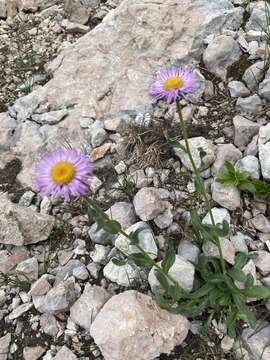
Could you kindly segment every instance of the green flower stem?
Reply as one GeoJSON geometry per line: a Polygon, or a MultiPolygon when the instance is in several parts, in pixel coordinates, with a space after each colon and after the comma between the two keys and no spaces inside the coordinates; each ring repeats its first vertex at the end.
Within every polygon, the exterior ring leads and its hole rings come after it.
{"type": "MultiPolygon", "coordinates": [[[[134,244],[141,253],[148,259],[149,263],[150,264],[157,269],[157,271],[161,273],[170,281],[175,285],[179,287],[179,285],[177,281],[168,273],[165,272],[149,255],[139,244],[134,244]]],[[[121,229],[120,234],[121,234],[127,238],[129,239],[129,235],[125,232],[122,230],[121,229]]],[[[187,292],[183,289],[181,290],[185,293],[187,292]]]]}
{"type": "MultiPolygon", "coordinates": [[[[203,197],[205,204],[210,216],[211,222],[213,226],[216,226],[211,206],[208,196],[206,191],[204,182],[196,165],[191,152],[188,139],[188,132],[186,127],[184,121],[182,113],[181,106],[179,98],[176,99],[177,110],[179,118],[179,122],[180,128],[182,132],[185,144],[185,149],[190,161],[195,175],[198,183],[199,183],[202,190],[201,194],[203,197]]],[[[219,253],[221,265],[223,273],[226,273],[226,270],[225,263],[223,255],[219,238],[218,237],[217,245],[219,253]]]]}
{"type": "MultiPolygon", "coordinates": [[[[167,279],[175,285],[175,286],[180,287],[178,283],[170,274],[165,272],[149,255],[139,244],[134,244],[137,248],[145,257],[148,261],[151,266],[156,268],[158,272],[162,273],[167,279]]],[[[104,213],[105,212],[101,209],[99,207],[95,202],[94,200],[90,199],[88,199],[89,204],[94,208],[94,210],[105,218],[108,218],[108,215],[104,213]]],[[[121,234],[129,240],[131,240],[129,236],[124,230],[120,229],[121,230],[115,230],[120,234],[121,234]]],[[[187,294],[187,293],[182,287],[181,289],[186,296],[187,294]]]]}

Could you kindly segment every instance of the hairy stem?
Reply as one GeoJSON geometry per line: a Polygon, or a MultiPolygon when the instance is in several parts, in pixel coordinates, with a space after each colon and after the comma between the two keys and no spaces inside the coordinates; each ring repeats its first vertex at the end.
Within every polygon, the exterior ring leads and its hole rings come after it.
{"type": "MultiPolygon", "coordinates": [[[[213,226],[216,226],[213,214],[212,209],[207,192],[205,188],[205,185],[198,168],[196,165],[191,152],[188,139],[188,132],[186,127],[184,121],[182,113],[181,106],[179,98],[177,98],[176,102],[180,128],[182,132],[185,144],[185,149],[190,161],[197,181],[200,186],[201,192],[201,194],[204,200],[205,204],[210,216],[211,222],[213,226]]],[[[219,238],[218,237],[217,245],[219,253],[221,265],[223,273],[227,272],[226,271],[225,263],[223,255],[219,238]]]]}

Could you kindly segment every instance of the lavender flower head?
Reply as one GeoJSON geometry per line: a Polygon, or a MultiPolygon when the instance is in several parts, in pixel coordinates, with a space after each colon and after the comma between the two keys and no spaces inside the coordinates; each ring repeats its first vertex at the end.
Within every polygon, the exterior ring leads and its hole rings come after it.
{"type": "Polygon", "coordinates": [[[182,96],[191,95],[197,91],[199,87],[199,81],[197,75],[190,68],[180,67],[173,67],[173,68],[166,70],[161,71],[157,73],[156,78],[150,89],[150,95],[156,100],[164,99],[168,104],[175,102],[178,96],[182,96]]]}
{"type": "Polygon", "coordinates": [[[62,197],[65,201],[69,201],[72,196],[80,197],[86,194],[89,188],[90,177],[92,165],[90,159],[85,155],[74,149],[57,149],[45,155],[37,166],[36,171],[36,183],[38,189],[42,195],[50,197],[62,197]]]}

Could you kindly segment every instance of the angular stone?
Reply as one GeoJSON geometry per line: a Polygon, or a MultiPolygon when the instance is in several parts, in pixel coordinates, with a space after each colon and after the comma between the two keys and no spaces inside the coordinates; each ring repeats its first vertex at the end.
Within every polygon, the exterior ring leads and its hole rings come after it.
{"type": "Polygon", "coordinates": [[[176,345],[180,345],[186,337],[189,329],[189,323],[187,319],[181,315],[173,315],[164,310],[161,310],[153,300],[148,296],[132,290],[113,296],[104,306],[96,318],[91,328],[91,335],[94,339],[95,343],[100,347],[105,360],[125,360],[129,359],[144,360],[153,360],[162,353],[170,353],[176,345]]]}
{"type": "Polygon", "coordinates": [[[54,218],[51,216],[38,213],[34,211],[30,208],[26,208],[12,203],[5,194],[0,194],[0,243],[9,244],[18,246],[32,244],[45,240],[49,237],[54,225],[54,218]]]}
{"type": "Polygon", "coordinates": [[[234,143],[238,148],[243,149],[244,149],[247,144],[252,140],[253,136],[257,134],[259,130],[259,128],[258,124],[251,121],[241,116],[236,116],[233,118],[233,122],[235,131],[234,143]]]}
{"type": "MultiPolygon", "coordinates": [[[[111,208],[106,211],[106,213],[110,218],[119,222],[124,230],[132,225],[136,220],[134,210],[132,204],[125,202],[119,202],[114,204],[111,208]]],[[[91,227],[88,233],[91,240],[95,243],[106,245],[111,243],[117,236],[107,233],[104,229],[97,230],[97,225],[95,222],[91,227]]]]}
{"type": "Polygon", "coordinates": [[[136,214],[138,215],[141,220],[146,221],[152,220],[159,215],[165,211],[166,207],[166,202],[162,200],[162,195],[158,189],[153,187],[146,187],[139,190],[134,197],[133,202],[136,214]]]}
{"type": "MultiPolygon", "coordinates": [[[[64,50],[51,64],[50,69],[54,74],[52,80],[46,84],[43,90],[43,96],[49,98],[49,102],[55,108],[65,104],[76,104],[80,106],[93,101],[97,103],[97,112],[101,115],[110,112],[140,109],[144,111],[149,108],[150,100],[148,96],[149,77],[144,74],[151,74],[157,66],[157,59],[162,59],[163,65],[169,60],[173,63],[194,57],[199,58],[203,51],[205,37],[210,34],[218,34],[225,28],[238,29],[242,23],[243,9],[234,7],[229,0],[212,0],[184,1],[180,5],[173,0],[158,0],[158,2],[151,2],[144,0],[138,3],[130,0],[123,0],[119,6],[104,19],[102,23],[92,31],[81,38],[73,45],[64,50]],[[204,22],[198,22],[198,17],[203,18],[204,22]],[[176,20],[186,18],[186,22],[176,20]],[[135,46],[125,46],[133,42],[135,46]],[[112,47],[112,43],[118,45],[112,47]]],[[[81,16],[70,16],[69,20],[80,23],[85,23],[89,18],[84,8],[81,16]]],[[[67,0],[68,4],[72,3],[75,14],[82,6],[80,1],[67,0]]],[[[67,9],[67,13],[72,14],[67,9]]]]}
{"type": "Polygon", "coordinates": [[[16,273],[19,279],[19,280],[24,281],[34,282],[35,281],[38,279],[38,263],[37,259],[33,257],[33,258],[28,259],[21,262],[17,265],[16,269],[16,273]]]}
{"type": "Polygon", "coordinates": [[[54,356],[54,360],[64,360],[62,359],[69,360],[76,360],[78,359],[76,355],[68,348],[64,345],[57,353],[55,357],[54,356]]]}
{"type": "Polygon", "coordinates": [[[46,350],[40,346],[35,346],[37,347],[25,347],[23,350],[23,356],[24,360],[36,360],[40,359],[43,354],[44,354],[46,350]]]}
{"type": "MultiPolygon", "coordinates": [[[[14,141],[14,134],[16,127],[16,122],[13,118],[9,117],[7,113],[0,113],[0,151],[7,150],[9,150],[12,145],[13,145],[14,141]]],[[[1,7],[1,2],[0,5],[1,7]]]]}
{"type": "MultiPolygon", "coordinates": [[[[169,270],[169,274],[176,280],[180,287],[189,292],[192,290],[193,286],[195,271],[194,265],[179,255],[175,255],[175,261],[169,270]]],[[[160,293],[165,292],[157,279],[155,273],[156,270],[154,266],[150,271],[148,277],[148,281],[150,285],[151,289],[153,293],[160,293]]],[[[161,261],[157,264],[161,266],[161,261]]]]}
{"type": "Polygon", "coordinates": [[[217,147],[216,158],[216,159],[211,168],[211,172],[214,176],[218,174],[219,172],[225,168],[225,160],[227,160],[233,163],[234,164],[237,160],[241,159],[242,155],[241,151],[238,149],[232,144],[223,144],[225,145],[220,145],[217,147]]]}
{"type": "MultiPolygon", "coordinates": [[[[229,263],[233,265],[234,265],[235,261],[235,249],[233,245],[228,239],[224,238],[220,238],[220,242],[223,255],[224,259],[229,263]]],[[[218,247],[209,241],[204,241],[202,249],[204,254],[208,257],[212,257],[219,258],[219,254],[218,247]]]]}
{"type": "Polygon", "coordinates": [[[268,25],[266,11],[265,5],[266,7],[266,4],[269,10],[267,11],[270,11],[270,6],[263,1],[259,1],[257,2],[252,2],[250,5],[250,16],[249,20],[246,25],[245,29],[248,31],[252,30],[259,31],[261,32],[266,30],[268,25]]]}
{"type": "Polygon", "coordinates": [[[250,222],[256,230],[260,231],[264,233],[270,233],[270,221],[262,214],[260,214],[254,217],[254,218],[250,220],[250,222]]]}
{"type": "Polygon", "coordinates": [[[40,324],[41,328],[45,334],[47,334],[53,337],[55,337],[58,333],[60,329],[60,327],[57,322],[56,318],[51,314],[49,314],[45,313],[40,316],[40,324]]]}
{"type": "Polygon", "coordinates": [[[0,360],[7,360],[8,358],[9,348],[11,341],[11,335],[12,334],[8,333],[6,335],[0,338],[0,360]]]}
{"type": "MultiPolygon", "coordinates": [[[[216,208],[212,208],[212,212],[214,220],[216,224],[222,224],[224,220],[227,221],[228,224],[230,224],[230,214],[228,210],[223,208],[218,208],[214,207],[216,208]]],[[[203,218],[202,222],[203,224],[212,225],[212,223],[211,218],[209,213],[207,213],[207,215],[203,218]]]]}
{"type": "Polygon", "coordinates": [[[89,331],[92,323],[96,317],[98,313],[102,307],[108,300],[111,296],[104,288],[97,286],[91,286],[90,284],[86,284],[83,294],[80,297],[73,305],[70,309],[70,316],[73,322],[83,328],[87,331],[89,331]]]}
{"type": "Polygon", "coordinates": [[[262,175],[265,180],[270,180],[270,159],[269,155],[270,147],[270,142],[265,143],[267,144],[259,144],[259,160],[260,162],[262,175]]]}
{"type": "MultiPolygon", "coordinates": [[[[139,245],[154,259],[157,257],[158,251],[153,232],[149,225],[143,221],[134,224],[126,230],[127,234],[133,233],[137,231],[138,233],[138,237],[139,245]]],[[[120,234],[115,241],[115,246],[122,252],[126,254],[136,253],[141,252],[134,245],[130,245],[130,240],[120,234]]]]}
{"type": "MultiPolygon", "coordinates": [[[[195,163],[197,167],[201,167],[201,170],[204,170],[208,168],[215,161],[216,155],[216,148],[212,141],[204,138],[205,137],[195,137],[189,139],[189,143],[191,152],[195,163]],[[203,158],[203,167],[202,164],[199,148],[203,148],[201,149],[206,153],[204,157],[203,158]]],[[[180,159],[183,164],[188,170],[193,171],[193,169],[190,161],[188,156],[184,150],[179,149],[175,149],[175,153],[180,159]]],[[[181,139],[180,144],[184,146],[184,141],[182,140],[181,139]]]]}
{"type": "Polygon", "coordinates": [[[33,296],[33,302],[35,307],[39,312],[44,313],[48,313],[52,314],[62,312],[69,310],[71,306],[75,301],[77,297],[77,294],[74,287],[75,286],[74,281],[70,278],[64,282],[60,283],[52,288],[45,296],[33,296]]]}
{"type": "Polygon", "coordinates": [[[255,94],[255,95],[250,96],[245,98],[238,98],[237,102],[236,103],[236,108],[241,111],[247,113],[257,113],[262,110],[262,101],[259,96],[255,94]]]}
{"type": "Polygon", "coordinates": [[[242,82],[238,81],[231,81],[228,83],[228,87],[231,97],[245,97],[250,95],[250,91],[249,90],[242,82]]]}
{"type": "Polygon", "coordinates": [[[0,267],[0,273],[6,274],[10,271],[19,263],[28,258],[28,254],[27,250],[23,247],[16,247],[9,252],[5,250],[0,251],[0,260],[1,258],[0,267]]]}
{"type": "Polygon", "coordinates": [[[9,319],[12,320],[19,318],[20,316],[31,309],[33,305],[32,303],[26,303],[21,305],[20,305],[13,310],[9,315],[9,319]]]}
{"type": "Polygon", "coordinates": [[[183,240],[181,241],[180,241],[177,252],[177,254],[186,260],[192,263],[197,263],[198,261],[198,257],[200,253],[200,249],[190,241],[188,240],[183,240]]]}
{"type": "Polygon", "coordinates": [[[141,277],[139,269],[135,265],[125,264],[126,265],[121,266],[114,264],[112,260],[110,260],[108,264],[103,268],[103,273],[104,277],[111,281],[116,283],[119,285],[126,287],[130,286],[135,283],[134,282],[142,280],[141,279],[141,277]]]}
{"type": "Polygon", "coordinates": [[[259,133],[258,144],[263,144],[267,143],[270,139],[270,123],[266,124],[265,126],[261,126],[259,130],[259,133]]]}
{"type": "Polygon", "coordinates": [[[270,272],[270,253],[266,251],[262,250],[259,251],[254,253],[257,255],[257,256],[255,260],[254,261],[256,266],[262,274],[263,275],[268,275],[270,272]]]}
{"type": "Polygon", "coordinates": [[[257,89],[258,85],[262,79],[264,75],[264,65],[265,67],[264,61],[258,61],[246,69],[242,78],[244,82],[245,82],[249,89],[253,91],[257,89]]]}
{"type": "Polygon", "coordinates": [[[31,116],[32,120],[41,125],[46,125],[44,124],[53,125],[58,124],[68,113],[69,112],[65,109],[61,109],[63,110],[52,111],[47,113],[41,114],[36,114],[31,116]]]}
{"type": "Polygon", "coordinates": [[[45,275],[43,275],[43,276],[33,283],[29,292],[30,295],[35,296],[40,296],[44,295],[51,289],[51,285],[50,284],[47,280],[47,276],[45,275]]]}
{"type": "Polygon", "coordinates": [[[212,189],[212,199],[221,206],[229,210],[235,210],[241,206],[241,201],[240,192],[236,186],[227,186],[217,181],[214,181],[212,189]]]}
{"type": "MultiPolygon", "coordinates": [[[[248,328],[243,330],[241,337],[242,341],[241,343],[241,347],[248,350],[248,354],[251,354],[252,359],[268,360],[270,356],[270,349],[269,345],[270,333],[270,324],[266,322],[259,321],[257,324],[255,329],[248,328]]],[[[241,348],[239,352],[241,355],[241,348]]]]}
{"type": "Polygon", "coordinates": [[[259,162],[257,157],[250,155],[248,155],[237,161],[235,165],[235,168],[241,171],[247,172],[250,176],[252,178],[259,179],[260,177],[260,167],[259,162]]]}
{"type": "Polygon", "coordinates": [[[235,62],[240,58],[241,52],[240,48],[238,44],[233,37],[225,35],[219,35],[214,38],[210,43],[204,52],[203,56],[203,60],[206,67],[210,71],[218,76],[225,81],[227,74],[227,68],[235,62]]]}
{"type": "Polygon", "coordinates": [[[237,253],[238,252],[242,252],[248,254],[248,247],[247,245],[250,240],[250,238],[249,237],[245,235],[240,232],[237,232],[236,235],[230,236],[230,240],[234,247],[237,253]]]}

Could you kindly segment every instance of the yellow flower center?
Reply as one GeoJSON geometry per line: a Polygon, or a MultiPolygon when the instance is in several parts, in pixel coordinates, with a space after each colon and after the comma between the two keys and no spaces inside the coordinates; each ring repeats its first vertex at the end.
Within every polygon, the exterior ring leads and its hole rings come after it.
{"type": "Polygon", "coordinates": [[[173,89],[175,90],[180,88],[182,87],[184,83],[180,76],[173,76],[165,81],[163,85],[163,89],[166,91],[173,89]]]}
{"type": "Polygon", "coordinates": [[[71,182],[74,178],[75,176],[75,170],[74,165],[68,162],[59,162],[53,166],[51,170],[51,177],[54,183],[59,184],[67,184],[71,182]]]}

